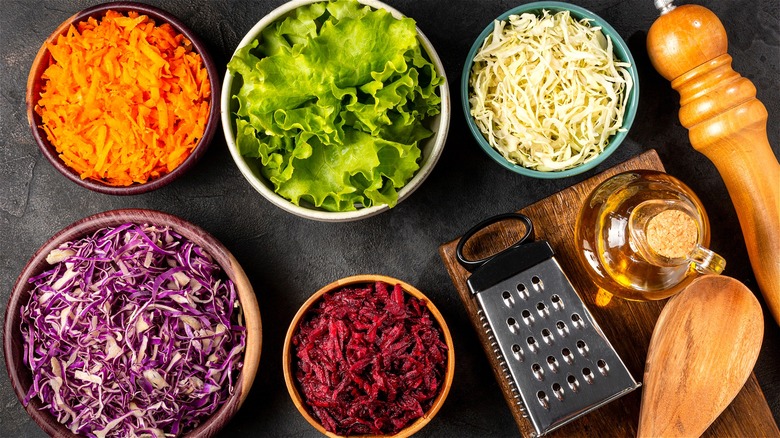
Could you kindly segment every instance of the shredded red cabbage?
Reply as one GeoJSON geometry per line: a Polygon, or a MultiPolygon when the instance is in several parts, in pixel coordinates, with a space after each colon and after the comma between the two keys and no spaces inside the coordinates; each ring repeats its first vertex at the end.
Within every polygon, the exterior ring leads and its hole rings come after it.
{"type": "Polygon", "coordinates": [[[196,427],[219,408],[233,391],[238,371],[242,366],[246,334],[234,284],[204,250],[168,227],[128,224],[104,228],[87,237],[63,244],[46,257],[52,268],[29,280],[33,287],[29,303],[21,308],[25,363],[32,370],[33,382],[24,401],[25,406],[36,395],[57,419],[74,433],[94,437],[155,437],[180,435],[196,427]]]}
{"type": "Polygon", "coordinates": [[[303,319],[292,340],[294,353],[297,358],[294,362],[295,376],[304,401],[312,415],[317,418],[326,430],[341,435],[394,434],[424,415],[431,407],[444,382],[447,360],[447,346],[442,339],[440,329],[424,301],[404,293],[400,285],[395,285],[390,292],[386,283],[379,282],[363,287],[349,287],[325,294],[303,319]]]}

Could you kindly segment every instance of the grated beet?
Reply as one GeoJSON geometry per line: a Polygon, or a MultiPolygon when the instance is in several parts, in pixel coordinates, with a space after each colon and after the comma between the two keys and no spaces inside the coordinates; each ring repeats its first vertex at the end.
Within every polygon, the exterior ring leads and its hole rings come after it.
{"type": "Polygon", "coordinates": [[[431,407],[443,384],[446,369],[447,349],[437,323],[428,309],[425,302],[405,293],[397,283],[389,292],[389,284],[379,282],[363,287],[347,287],[323,295],[302,321],[292,340],[295,357],[295,373],[300,393],[311,414],[329,431],[340,435],[395,434],[421,416],[431,407]]]}

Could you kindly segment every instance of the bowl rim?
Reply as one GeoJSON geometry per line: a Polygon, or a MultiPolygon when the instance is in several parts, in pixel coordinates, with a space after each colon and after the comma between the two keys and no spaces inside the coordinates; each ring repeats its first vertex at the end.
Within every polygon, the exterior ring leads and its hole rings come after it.
{"type": "MultiPolygon", "coordinates": [[[[235,140],[232,114],[230,110],[232,98],[231,93],[234,75],[227,69],[223,80],[221,102],[221,110],[222,128],[230,154],[245,180],[268,201],[285,211],[304,218],[326,222],[345,222],[367,218],[389,210],[388,204],[384,204],[361,208],[355,211],[332,212],[314,207],[309,208],[296,205],[276,193],[264,182],[265,178],[254,173],[238,150],[235,140]]],[[[433,136],[420,146],[422,153],[421,166],[409,181],[399,190],[397,205],[410,196],[424,181],[432,171],[439,159],[446,142],[451,118],[451,98],[445,68],[434,47],[418,26],[416,28],[418,41],[445,82],[439,86],[441,97],[441,113],[431,118],[433,124],[438,125],[433,136]]],[[[231,60],[240,49],[259,37],[261,31],[295,9],[310,4],[323,2],[325,0],[292,0],[273,10],[261,18],[244,36],[231,56],[231,60]]],[[[357,0],[362,4],[378,9],[385,9],[396,18],[407,17],[392,7],[378,0],[357,0]]]]}
{"type": "MultiPolygon", "coordinates": [[[[416,433],[426,425],[438,412],[445,401],[451,387],[455,372],[455,356],[454,345],[451,333],[442,314],[429,298],[415,287],[401,280],[388,276],[376,274],[364,274],[346,277],[335,281],[321,288],[307,299],[299,309],[290,324],[285,337],[283,351],[283,374],[288,392],[294,404],[303,417],[316,429],[321,433],[331,438],[344,438],[328,431],[315,419],[308,412],[303,405],[302,398],[292,377],[292,364],[293,358],[291,349],[292,339],[302,318],[319,299],[326,293],[354,284],[370,284],[378,282],[383,282],[391,285],[400,284],[405,293],[425,301],[427,307],[440,327],[444,341],[448,348],[446,369],[443,384],[430,409],[422,416],[391,437],[402,438],[408,437],[416,433]]],[[[363,435],[366,437],[375,435],[363,435]]]]}
{"type": "Polygon", "coordinates": [[[235,383],[235,390],[218,410],[195,429],[188,432],[185,437],[208,438],[217,433],[236,413],[248,396],[258,370],[262,345],[262,323],[256,295],[243,269],[235,258],[223,244],[202,228],[176,216],[161,211],[144,209],[118,209],[99,213],[77,220],[56,233],[41,246],[28,261],[15,281],[5,312],[4,321],[3,343],[6,370],[17,398],[32,419],[50,436],[77,437],[46,410],[41,410],[43,404],[36,396],[25,406],[23,401],[29,388],[22,383],[22,374],[32,375],[24,364],[19,350],[23,348],[21,341],[20,316],[16,311],[29,300],[30,292],[27,280],[40,271],[47,254],[62,243],[88,235],[98,229],[126,222],[144,222],[169,226],[186,238],[205,249],[222,268],[226,275],[234,282],[243,314],[247,335],[243,356],[244,362],[235,383]]]}
{"type": "Polygon", "coordinates": [[[461,103],[469,130],[482,149],[495,161],[503,167],[521,175],[542,179],[556,179],[577,175],[588,171],[599,165],[614,152],[627,136],[635,118],[639,102],[640,88],[636,63],[626,43],[615,29],[605,20],[598,15],[587,9],[573,4],[557,1],[538,1],[514,7],[502,13],[483,29],[470,48],[461,74],[460,89],[461,103]],[[612,39],[613,45],[613,54],[620,59],[631,64],[628,70],[634,83],[628,97],[626,111],[624,115],[622,127],[625,131],[619,131],[614,134],[605,148],[599,155],[590,161],[573,168],[561,171],[541,171],[527,168],[509,161],[489,144],[477,126],[470,113],[469,92],[469,80],[474,57],[485,39],[493,30],[495,22],[505,20],[511,15],[518,15],[524,13],[538,13],[542,8],[555,12],[566,10],[570,11],[575,18],[588,18],[593,20],[594,24],[604,29],[604,33],[612,39]]]}
{"type": "Polygon", "coordinates": [[[203,156],[210,145],[219,123],[220,90],[221,84],[216,66],[205,45],[198,36],[174,15],[164,10],[147,4],[130,1],[114,1],[88,7],[74,14],[61,23],[47,38],[40,47],[34,59],[28,74],[25,98],[27,118],[34,140],[45,157],[63,176],[80,186],[99,193],[114,195],[132,195],[144,193],[161,188],[177,179],[195,165],[203,156]],[[60,159],[56,150],[41,127],[42,120],[35,110],[42,86],[39,79],[49,64],[51,57],[47,45],[66,32],[69,26],[91,17],[100,18],[109,10],[120,12],[136,11],[140,14],[149,16],[158,26],[164,23],[169,24],[192,43],[193,51],[200,55],[204,67],[208,72],[211,94],[208,100],[210,107],[203,135],[187,158],[173,170],[157,178],[149,180],[145,183],[134,183],[128,186],[112,186],[96,180],[82,179],[78,173],[60,159]]]}

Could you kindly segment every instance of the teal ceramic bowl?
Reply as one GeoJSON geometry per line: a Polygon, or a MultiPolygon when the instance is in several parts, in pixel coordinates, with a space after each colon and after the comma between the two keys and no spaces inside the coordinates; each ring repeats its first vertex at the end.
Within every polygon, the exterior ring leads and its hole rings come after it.
{"type": "Polygon", "coordinates": [[[461,80],[461,101],[467,123],[472,134],[482,148],[491,158],[504,167],[519,174],[536,178],[549,179],[562,178],[580,174],[596,167],[615,151],[626,137],[635,117],[639,99],[639,90],[638,75],[635,62],[626,44],[614,28],[609,25],[606,21],[594,13],[581,7],[564,2],[550,1],[540,1],[526,4],[513,8],[498,16],[495,20],[500,21],[506,20],[509,16],[527,13],[541,14],[544,9],[553,14],[563,10],[568,10],[573,18],[579,20],[585,18],[591,19],[590,24],[595,27],[601,27],[604,35],[610,37],[613,43],[613,51],[616,59],[630,63],[629,72],[633,81],[633,86],[629,93],[623,120],[622,130],[612,136],[604,150],[595,158],[574,168],[561,171],[540,171],[527,168],[509,161],[499,152],[491,146],[476,124],[470,112],[470,105],[469,100],[470,90],[469,81],[474,57],[486,38],[494,30],[494,22],[490,23],[479,35],[469,51],[463,70],[461,80]]]}

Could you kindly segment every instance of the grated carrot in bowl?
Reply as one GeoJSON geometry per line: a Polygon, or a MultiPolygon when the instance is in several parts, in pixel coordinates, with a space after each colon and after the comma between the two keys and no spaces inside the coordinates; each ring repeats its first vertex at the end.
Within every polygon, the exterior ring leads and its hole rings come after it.
{"type": "Polygon", "coordinates": [[[191,42],[166,23],[158,26],[147,16],[132,11],[126,15],[109,10],[102,19],[89,18],[72,26],[47,47],[52,59],[41,77],[44,83],[35,111],[41,116],[43,130],[63,161],[84,179],[94,179],[113,186],[128,186],[134,183],[144,183],[172,171],[190,155],[203,135],[209,112],[210,83],[200,55],[192,51],[191,42]]]}

